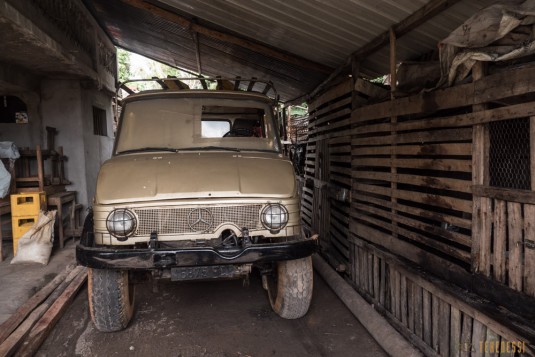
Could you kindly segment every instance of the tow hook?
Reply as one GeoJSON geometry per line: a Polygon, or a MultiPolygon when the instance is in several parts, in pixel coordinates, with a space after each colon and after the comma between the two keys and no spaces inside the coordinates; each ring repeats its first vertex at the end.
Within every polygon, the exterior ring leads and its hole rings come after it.
{"type": "Polygon", "coordinates": [[[249,232],[248,228],[244,227],[243,229],[242,227],[242,245],[245,247],[252,245],[251,238],[250,240],[249,232]]]}
{"type": "Polygon", "coordinates": [[[149,249],[156,249],[158,244],[158,238],[157,233],[158,232],[154,231],[152,233],[151,231],[149,243],[148,245],[149,249]]]}

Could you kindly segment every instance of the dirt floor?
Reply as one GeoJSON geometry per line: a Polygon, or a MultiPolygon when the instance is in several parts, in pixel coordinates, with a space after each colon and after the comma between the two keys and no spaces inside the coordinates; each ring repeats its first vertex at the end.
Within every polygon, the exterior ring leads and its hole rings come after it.
{"type": "Polygon", "coordinates": [[[182,283],[160,282],[158,293],[153,293],[151,283],[137,285],[135,317],[126,331],[109,334],[98,332],[89,319],[87,304],[87,290],[83,289],[41,348],[37,356],[169,356],[193,357],[300,356],[386,356],[384,351],[353,316],[318,275],[315,276],[315,288],[312,306],[306,317],[298,320],[283,320],[271,311],[259,276],[253,275],[249,288],[243,286],[241,281],[227,281],[182,283]]]}

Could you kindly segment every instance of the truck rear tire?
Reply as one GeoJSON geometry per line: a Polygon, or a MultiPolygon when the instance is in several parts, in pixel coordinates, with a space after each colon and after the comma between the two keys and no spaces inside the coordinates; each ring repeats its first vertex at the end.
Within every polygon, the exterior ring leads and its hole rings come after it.
{"type": "Polygon", "coordinates": [[[300,259],[284,261],[276,263],[276,269],[272,277],[268,281],[268,293],[272,309],[281,317],[287,319],[295,319],[303,317],[307,312],[309,308],[312,296],[313,286],[313,278],[312,257],[308,257],[300,259]]]}
{"type": "Polygon", "coordinates": [[[106,332],[120,331],[126,328],[133,315],[134,301],[134,287],[129,284],[128,271],[122,271],[103,269],[88,269],[88,296],[90,313],[93,323],[99,331],[106,332]]]}

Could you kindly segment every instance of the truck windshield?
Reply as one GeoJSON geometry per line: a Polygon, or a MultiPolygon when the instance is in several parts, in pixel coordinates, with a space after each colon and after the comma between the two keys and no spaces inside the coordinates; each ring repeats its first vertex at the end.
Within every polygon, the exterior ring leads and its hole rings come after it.
{"type": "Polygon", "coordinates": [[[128,102],[123,110],[122,121],[118,135],[115,153],[117,154],[150,148],[162,148],[162,150],[186,150],[195,148],[208,150],[229,149],[260,151],[279,151],[280,145],[276,134],[270,107],[262,102],[250,100],[191,98],[153,98],[128,102]]]}

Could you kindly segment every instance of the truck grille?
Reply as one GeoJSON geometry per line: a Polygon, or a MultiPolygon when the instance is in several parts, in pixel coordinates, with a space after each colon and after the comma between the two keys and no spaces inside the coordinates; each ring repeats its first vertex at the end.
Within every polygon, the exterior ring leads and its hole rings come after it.
{"type": "Polygon", "coordinates": [[[139,219],[138,224],[137,235],[150,235],[151,232],[155,231],[159,234],[185,234],[197,232],[212,233],[222,224],[227,223],[232,223],[240,228],[245,227],[252,229],[257,229],[262,228],[260,220],[260,211],[263,205],[244,205],[240,206],[236,206],[214,207],[210,206],[187,208],[144,209],[134,209],[139,219]],[[206,224],[202,222],[197,224],[193,224],[201,215],[204,221],[212,220],[211,224],[206,224]]]}

